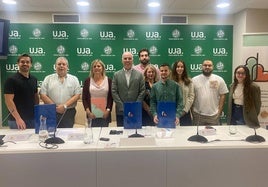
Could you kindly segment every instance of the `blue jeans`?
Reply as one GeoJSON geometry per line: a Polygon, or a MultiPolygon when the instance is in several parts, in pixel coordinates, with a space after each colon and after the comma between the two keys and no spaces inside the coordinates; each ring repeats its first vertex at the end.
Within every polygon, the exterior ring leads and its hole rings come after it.
{"type": "MultiPolygon", "coordinates": [[[[24,120],[25,124],[26,122],[26,127],[27,129],[31,128],[35,128],[35,121],[33,120],[24,120]]],[[[11,129],[18,129],[18,127],[16,123],[16,121],[12,120],[8,120],[8,125],[10,128],[11,129]]]]}
{"type": "Polygon", "coordinates": [[[245,125],[245,123],[243,113],[243,106],[241,105],[237,105],[233,103],[232,106],[232,112],[231,121],[231,125],[245,125]]]}

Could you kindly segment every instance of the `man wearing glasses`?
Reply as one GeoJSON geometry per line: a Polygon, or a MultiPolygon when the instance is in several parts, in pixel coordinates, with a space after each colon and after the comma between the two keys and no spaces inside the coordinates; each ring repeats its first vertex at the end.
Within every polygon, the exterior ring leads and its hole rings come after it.
{"type": "Polygon", "coordinates": [[[224,103],[227,92],[228,94],[228,89],[224,80],[220,76],[213,74],[213,62],[210,60],[205,60],[202,65],[202,71],[203,73],[197,76],[193,77],[192,82],[193,80],[194,89],[195,93],[195,97],[192,109],[193,119],[194,125],[211,125],[211,126],[220,124],[220,117],[223,110],[224,103]]]}

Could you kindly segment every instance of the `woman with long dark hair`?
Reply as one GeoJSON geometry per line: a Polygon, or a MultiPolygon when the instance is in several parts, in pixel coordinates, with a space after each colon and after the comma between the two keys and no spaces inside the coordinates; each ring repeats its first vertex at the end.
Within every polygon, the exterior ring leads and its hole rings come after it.
{"type": "Polygon", "coordinates": [[[227,124],[236,125],[247,125],[251,127],[259,127],[258,114],[260,113],[261,101],[261,94],[260,87],[251,80],[250,75],[249,69],[243,65],[239,65],[234,72],[234,82],[231,84],[230,89],[228,104],[228,109],[227,124]]]}
{"type": "Polygon", "coordinates": [[[190,111],[190,109],[193,103],[194,99],[194,89],[192,81],[190,77],[188,77],[188,74],[186,69],[185,62],[181,60],[178,60],[180,61],[176,61],[173,65],[172,72],[172,80],[173,80],[178,83],[178,84],[181,88],[183,96],[183,103],[184,105],[182,117],[180,117],[180,125],[183,126],[187,126],[192,125],[192,117],[190,111]]]}

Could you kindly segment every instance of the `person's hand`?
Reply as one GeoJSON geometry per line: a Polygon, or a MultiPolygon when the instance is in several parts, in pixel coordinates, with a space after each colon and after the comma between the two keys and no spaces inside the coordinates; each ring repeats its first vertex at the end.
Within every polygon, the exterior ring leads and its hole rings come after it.
{"type": "Polygon", "coordinates": [[[159,121],[157,115],[155,115],[153,119],[154,123],[158,124],[159,121]]]}
{"type": "Polygon", "coordinates": [[[91,119],[95,119],[96,117],[94,113],[88,112],[87,113],[87,117],[91,119]]]}
{"type": "Polygon", "coordinates": [[[175,120],[175,124],[177,127],[180,123],[180,121],[178,117],[177,116],[175,120]]]}
{"type": "Polygon", "coordinates": [[[111,112],[106,110],[103,115],[103,116],[104,119],[108,118],[108,117],[110,113],[111,112]]]}
{"type": "Polygon", "coordinates": [[[16,122],[18,129],[23,130],[27,129],[26,128],[26,125],[24,121],[23,121],[21,117],[20,119],[16,120],[16,122]]]}

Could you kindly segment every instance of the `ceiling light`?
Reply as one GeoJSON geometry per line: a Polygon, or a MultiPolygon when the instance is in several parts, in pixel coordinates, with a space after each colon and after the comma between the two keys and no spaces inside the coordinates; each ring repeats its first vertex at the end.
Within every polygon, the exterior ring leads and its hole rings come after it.
{"type": "Polygon", "coordinates": [[[16,4],[16,1],[12,0],[2,0],[3,3],[7,4],[12,5],[16,4]]]}
{"type": "Polygon", "coordinates": [[[78,1],[77,4],[79,6],[89,6],[89,2],[85,1],[78,1]]]}
{"type": "Polygon", "coordinates": [[[228,3],[221,3],[217,5],[217,8],[225,8],[230,6],[230,4],[228,3]]]}
{"type": "Polygon", "coordinates": [[[149,2],[148,5],[150,7],[159,7],[160,5],[160,3],[155,1],[151,1],[153,2],[149,2]]]}

